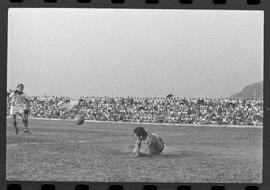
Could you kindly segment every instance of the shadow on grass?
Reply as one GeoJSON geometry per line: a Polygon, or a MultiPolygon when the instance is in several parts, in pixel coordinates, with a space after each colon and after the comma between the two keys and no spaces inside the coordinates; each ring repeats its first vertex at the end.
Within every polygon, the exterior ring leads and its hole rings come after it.
{"type": "MultiPolygon", "coordinates": [[[[175,154],[173,153],[164,153],[163,155],[163,153],[159,155],[153,155],[145,153],[141,153],[137,158],[151,158],[162,159],[179,158],[192,157],[192,154],[182,153],[175,154]]],[[[136,157],[133,153],[129,152],[125,153],[121,153],[119,154],[118,152],[119,156],[121,154],[133,157],[136,158],[136,157]]],[[[115,152],[114,154],[116,154],[115,152]]]]}

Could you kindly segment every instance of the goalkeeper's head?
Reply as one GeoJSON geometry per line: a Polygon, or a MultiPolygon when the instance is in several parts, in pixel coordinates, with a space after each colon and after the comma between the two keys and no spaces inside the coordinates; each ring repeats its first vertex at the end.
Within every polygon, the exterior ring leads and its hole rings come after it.
{"type": "Polygon", "coordinates": [[[134,129],[133,132],[139,139],[145,140],[146,136],[147,138],[147,133],[143,127],[138,127],[134,129]]]}

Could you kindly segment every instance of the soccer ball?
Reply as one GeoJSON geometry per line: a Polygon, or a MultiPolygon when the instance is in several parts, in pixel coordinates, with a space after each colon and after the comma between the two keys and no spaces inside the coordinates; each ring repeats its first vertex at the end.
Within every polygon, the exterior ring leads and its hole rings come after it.
{"type": "Polygon", "coordinates": [[[84,122],[84,117],[80,115],[77,115],[75,119],[77,125],[82,125],[84,122]]]}

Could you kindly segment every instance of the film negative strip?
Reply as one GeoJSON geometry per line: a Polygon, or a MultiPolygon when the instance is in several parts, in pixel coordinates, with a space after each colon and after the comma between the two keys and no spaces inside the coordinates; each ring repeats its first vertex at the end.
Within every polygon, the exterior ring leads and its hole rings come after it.
{"type": "Polygon", "coordinates": [[[0,36],[1,83],[0,172],[0,190],[9,190],[147,190],[263,190],[270,189],[269,180],[269,122],[269,44],[270,2],[265,0],[73,0],[1,0],[0,5],[0,36]]]}

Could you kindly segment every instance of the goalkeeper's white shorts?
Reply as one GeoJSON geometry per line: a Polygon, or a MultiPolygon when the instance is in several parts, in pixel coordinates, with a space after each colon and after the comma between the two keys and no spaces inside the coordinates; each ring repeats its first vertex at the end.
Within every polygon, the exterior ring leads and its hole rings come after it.
{"type": "Polygon", "coordinates": [[[24,112],[24,107],[22,106],[11,106],[10,110],[10,114],[13,115],[23,114],[24,112]]]}

